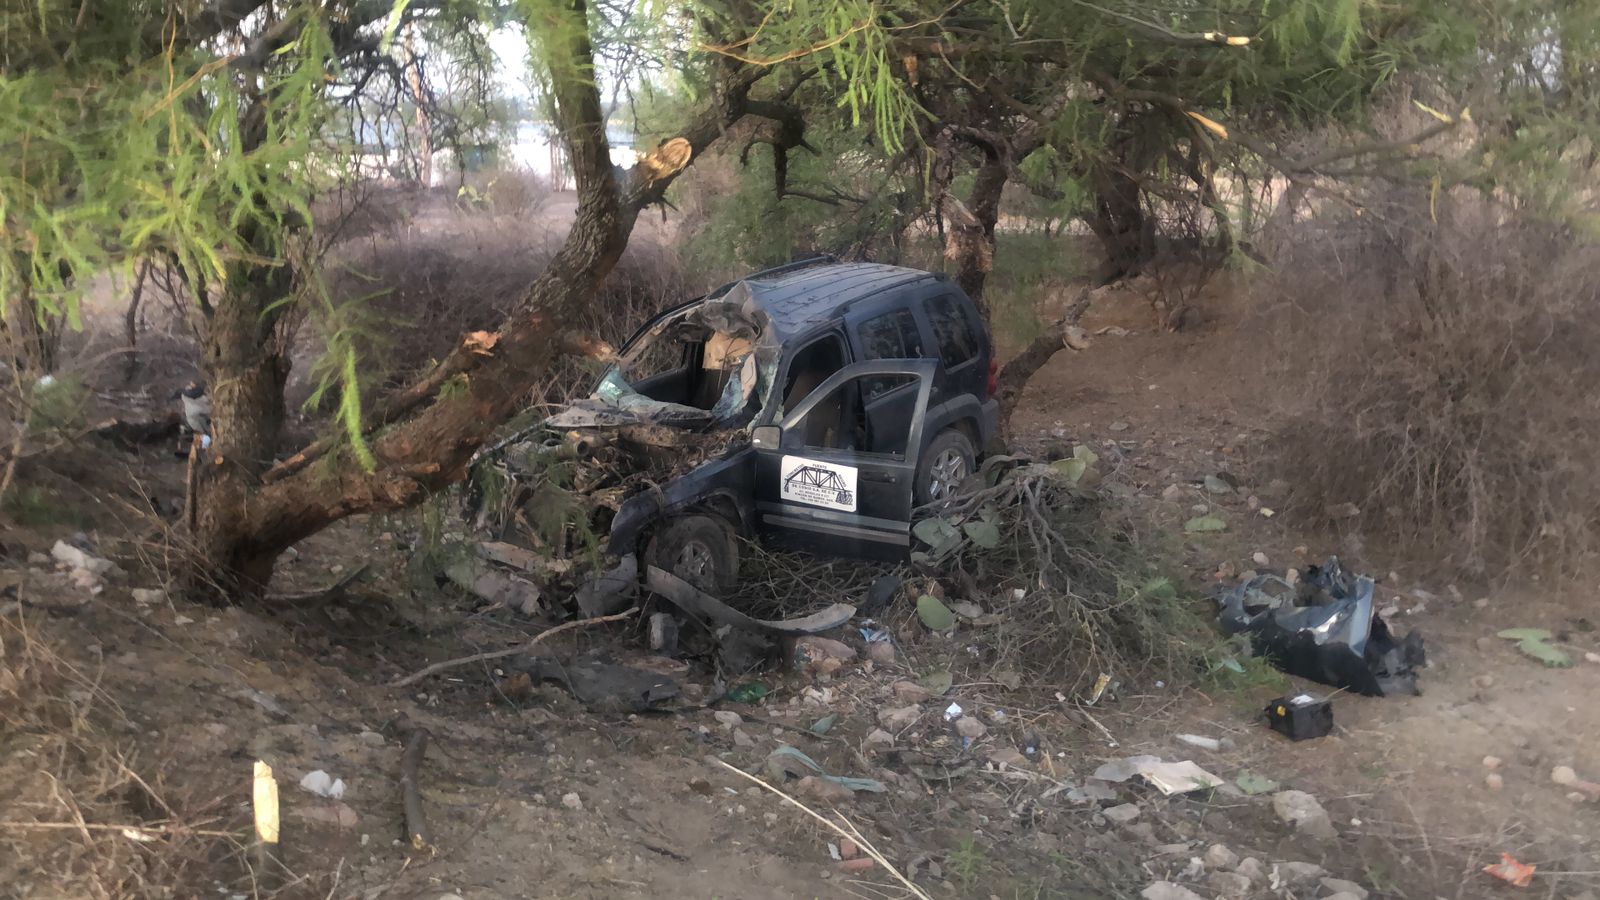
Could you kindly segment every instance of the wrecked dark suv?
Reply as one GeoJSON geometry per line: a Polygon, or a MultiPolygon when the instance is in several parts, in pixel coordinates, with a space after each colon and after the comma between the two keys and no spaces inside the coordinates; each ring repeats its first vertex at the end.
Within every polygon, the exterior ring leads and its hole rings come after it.
{"type": "Polygon", "coordinates": [[[973,302],[944,275],[893,266],[821,259],[761,271],[652,318],[628,340],[589,398],[568,405],[544,422],[543,440],[509,448],[504,465],[519,489],[502,493],[512,519],[550,518],[555,494],[540,489],[539,480],[559,482],[564,502],[580,501],[590,540],[635,573],[644,561],[713,592],[732,587],[738,570],[738,536],[757,537],[767,544],[844,556],[895,559],[908,555],[912,508],[942,498],[974,471],[979,454],[996,430],[995,357],[982,319],[973,302]]]}

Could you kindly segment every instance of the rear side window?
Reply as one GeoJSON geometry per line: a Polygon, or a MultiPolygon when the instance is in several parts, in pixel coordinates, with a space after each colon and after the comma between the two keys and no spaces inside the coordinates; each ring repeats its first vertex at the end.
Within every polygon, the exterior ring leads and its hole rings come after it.
{"type": "Polygon", "coordinates": [[[946,368],[953,368],[974,358],[978,352],[978,344],[966,311],[956,297],[950,294],[942,294],[928,301],[925,308],[934,335],[939,347],[940,356],[946,368]]]}
{"type": "MultiPolygon", "coordinates": [[[[925,354],[915,320],[909,310],[898,309],[862,322],[858,330],[865,360],[923,358],[925,354]]],[[[902,384],[904,379],[890,378],[868,378],[863,381],[864,396],[869,400],[902,384]]]]}

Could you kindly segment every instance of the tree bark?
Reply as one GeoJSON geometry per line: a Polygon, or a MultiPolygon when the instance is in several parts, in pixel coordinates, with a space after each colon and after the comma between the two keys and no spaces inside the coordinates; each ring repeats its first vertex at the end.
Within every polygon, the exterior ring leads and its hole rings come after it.
{"type": "Polygon", "coordinates": [[[1095,204],[1087,223],[1099,240],[1106,255],[1105,265],[1097,282],[1103,284],[1138,274],[1149,260],[1153,249],[1138,182],[1122,169],[1102,164],[1093,173],[1095,204]]]}
{"type": "MultiPolygon", "coordinates": [[[[641,208],[660,200],[671,180],[743,115],[749,87],[765,72],[722,59],[710,109],[680,137],[667,141],[625,173],[613,170],[594,68],[585,0],[564,0],[552,15],[565,21],[537,23],[549,33],[550,90],[576,181],[579,208],[564,243],[496,332],[469,334],[449,356],[388,404],[380,404],[380,422],[367,422],[375,465],[369,469],[330,442],[321,442],[271,470],[261,449],[277,437],[269,422],[240,408],[281,398],[281,372],[263,364],[238,366],[250,377],[212,398],[229,406],[217,429],[205,492],[213,517],[201,521],[202,554],[195,561],[194,581],[224,587],[228,598],[250,598],[262,592],[277,557],[290,545],[348,516],[407,507],[462,479],[475,452],[521,407],[532,385],[555,359],[577,343],[566,330],[620,259],[641,208]]],[[[220,334],[242,336],[249,330],[243,311],[220,334]]],[[[218,350],[242,359],[245,347],[239,339],[220,341],[218,350]]]]}
{"type": "Polygon", "coordinates": [[[999,409],[999,432],[1006,443],[1010,441],[1010,420],[1029,381],[1063,347],[1068,328],[1074,326],[1089,306],[1089,289],[1085,287],[1069,306],[1059,320],[1008,361],[1000,370],[997,377],[999,409]]]}
{"type": "Polygon", "coordinates": [[[988,318],[988,307],[983,298],[987,277],[992,268],[995,249],[995,234],[1001,197],[1009,172],[1007,162],[998,155],[988,156],[976,171],[974,185],[965,204],[946,191],[941,205],[946,223],[945,257],[955,268],[957,282],[988,318]]]}

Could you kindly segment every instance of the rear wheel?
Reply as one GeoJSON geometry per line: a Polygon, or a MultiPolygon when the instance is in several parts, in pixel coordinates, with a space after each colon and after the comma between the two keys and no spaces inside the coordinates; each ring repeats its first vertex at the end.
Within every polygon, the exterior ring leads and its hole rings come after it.
{"type": "Polygon", "coordinates": [[[731,591],[737,583],[738,563],[738,549],[731,527],[720,518],[704,515],[689,515],[670,520],[658,530],[649,543],[646,553],[647,563],[673,574],[703,591],[716,595],[731,591]]]}
{"type": "Polygon", "coordinates": [[[915,487],[915,498],[919,506],[945,499],[954,494],[964,480],[974,472],[976,455],[971,441],[961,430],[950,428],[938,434],[925,450],[919,466],[915,487]]]}

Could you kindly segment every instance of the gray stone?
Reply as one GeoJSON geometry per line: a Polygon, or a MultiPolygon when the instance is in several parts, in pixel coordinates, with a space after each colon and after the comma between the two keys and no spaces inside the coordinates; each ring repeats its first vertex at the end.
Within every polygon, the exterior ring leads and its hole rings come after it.
{"type": "Polygon", "coordinates": [[[1329,877],[1324,877],[1319,880],[1323,888],[1335,895],[1350,895],[1359,900],[1366,900],[1368,891],[1356,883],[1348,880],[1329,877]]]}
{"type": "Polygon", "coordinates": [[[1205,864],[1208,869],[1220,869],[1231,870],[1237,866],[1240,859],[1238,855],[1226,846],[1219,843],[1211,845],[1206,851],[1203,858],[1205,864]]]}
{"type": "Polygon", "coordinates": [[[1304,884],[1312,882],[1324,875],[1326,870],[1319,865],[1307,862],[1283,862],[1276,865],[1275,870],[1281,883],[1292,885],[1304,884]]]}
{"type": "Polygon", "coordinates": [[[1203,900],[1201,896],[1186,888],[1173,882],[1163,881],[1157,881],[1149,885],[1142,891],[1140,896],[1146,900],[1203,900]]]}
{"type": "Polygon", "coordinates": [[[1280,820],[1292,825],[1295,830],[1321,840],[1331,840],[1337,838],[1337,833],[1328,814],[1314,796],[1302,791],[1288,790],[1273,795],[1273,807],[1280,820]]]}
{"type": "Polygon", "coordinates": [[[1249,895],[1253,884],[1249,878],[1234,872],[1215,871],[1209,874],[1207,883],[1216,894],[1225,900],[1242,900],[1249,895]]]}
{"type": "Polygon", "coordinates": [[[1141,810],[1137,804],[1123,804],[1102,810],[1102,815],[1112,822],[1118,824],[1126,824],[1132,822],[1140,816],[1141,810]]]}
{"type": "Polygon", "coordinates": [[[1234,871],[1254,882],[1265,882],[1268,878],[1268,870],[1261,860],[1254,857],[1246,857],[1237,864],[1234,871]]]}
{"type": "Polygon", "coordinates": [[[1341,892],[1336,894],[1329,895],[1323,900],[1365,900],[1365,893],[1359,895],[1348,892],[1341,892]]]}

